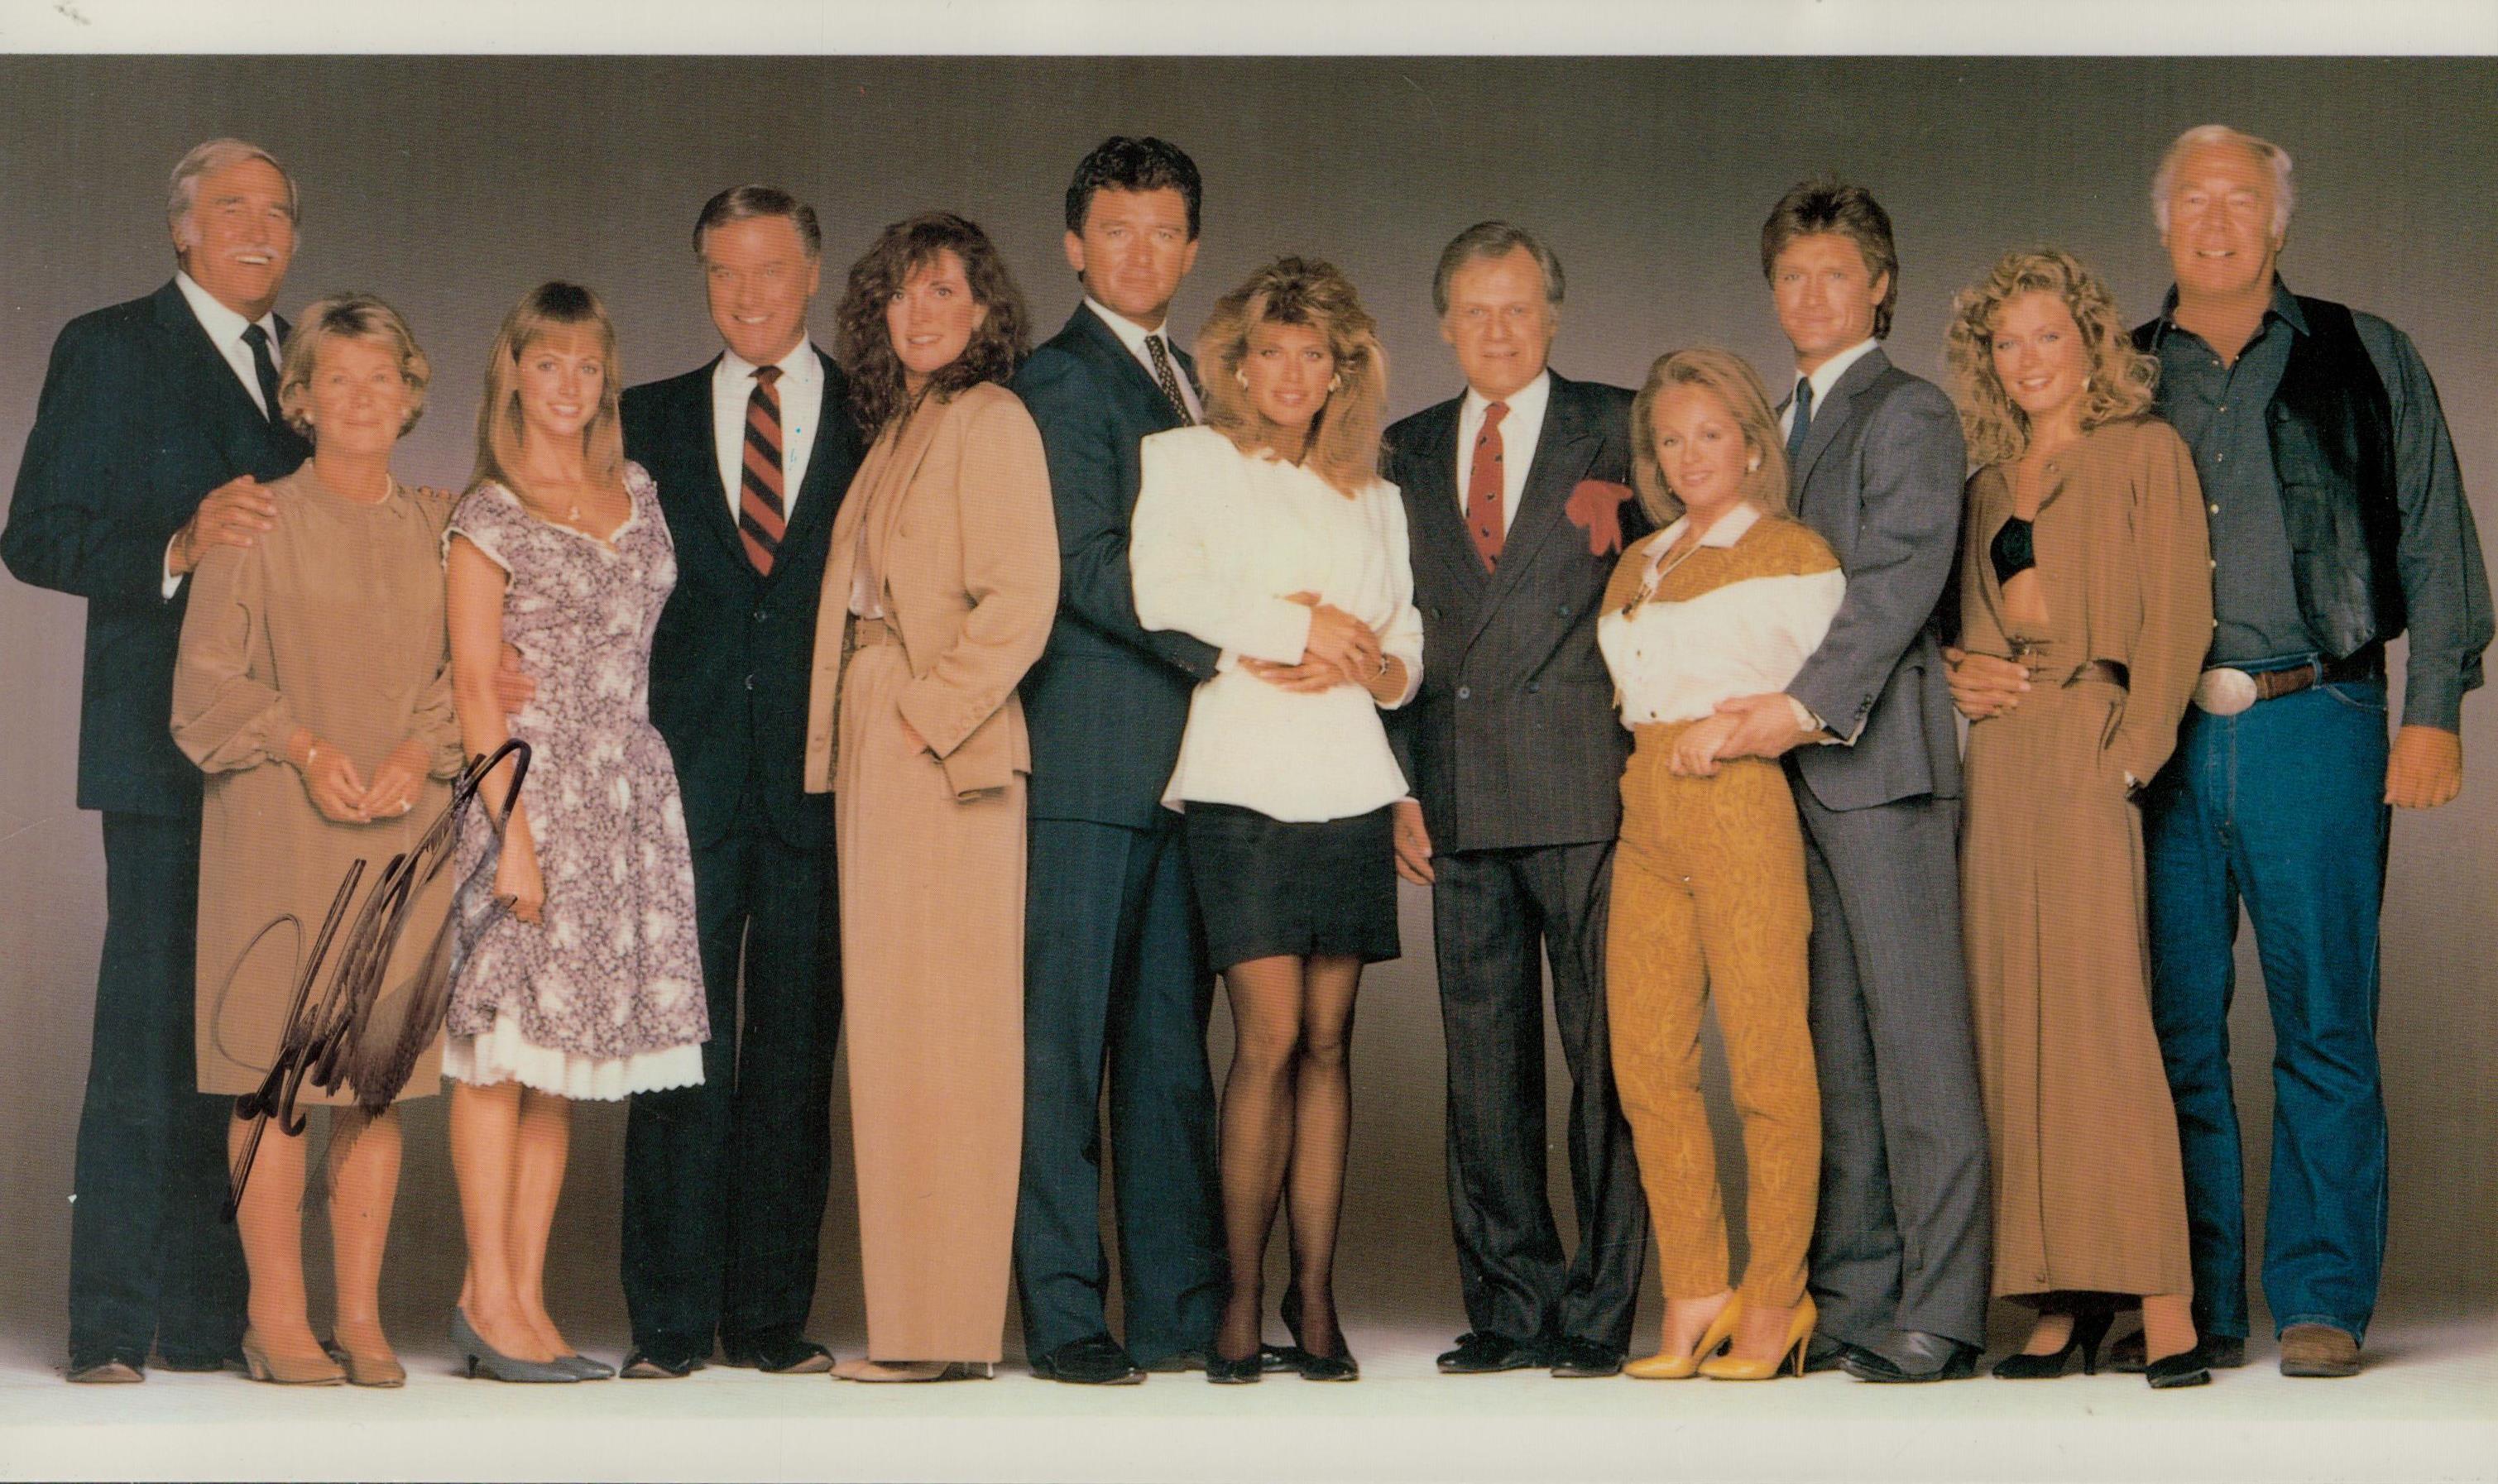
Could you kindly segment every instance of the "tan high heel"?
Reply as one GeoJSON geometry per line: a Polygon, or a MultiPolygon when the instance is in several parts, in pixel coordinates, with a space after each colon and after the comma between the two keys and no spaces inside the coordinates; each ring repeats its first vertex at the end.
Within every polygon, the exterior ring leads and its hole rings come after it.
{"type": "Polygon", "coordinates": [[[1676,1354],[1664,1351],[1626,1363],[1623,1368],[1623,1374],[1638,1379],[1687,1379],[1699,1373],[1702,1362],[1714,1356],[1719,1348],[1730,1341],[1743,1310],[1742,1294],[1738,1291],[1730,1295],[1726,1303],[1710,1322],[1691,1353],[1676,1354]]]}
{"type": "Polygon", "coordinates": [[[317,1350],[308,1356],[272,1354],[264,1348],[255,1333],[246,1330],[240,1342],[250,1378],[259,1381],[292,1385],[338,1385],[346,1379],[346,1373],[324,1352],[317,1350]]]}
{"type": "Polygon", "coordinates": [[[1699,1373],[1713,1380],[1764,1380],[1776,1377],[1791,1359],[1795,1375],[1805,1374],[1805,1353],[1817,1320],[1817,1310],[1809,1294],[1801,1298],[1793,1313],[1785,1341],[1776,1357],[1766,1360],[1740,1357],[1731,1353],[1705,1361],[1699,1366],[1699,1373]]]}

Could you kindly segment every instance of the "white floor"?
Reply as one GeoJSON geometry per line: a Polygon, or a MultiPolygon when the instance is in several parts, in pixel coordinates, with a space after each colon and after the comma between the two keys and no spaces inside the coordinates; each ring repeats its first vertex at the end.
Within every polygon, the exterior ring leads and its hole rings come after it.
{"type": "Polygon", "coordinates": [[[143,1386],[68,1387],[42,1356],[0,1352],[0,1478],[1027,1479],[1784,1479],[1906,1480],[2498,1479],[2498,1327],[2484,1319],[2433,1326],[2380,1323],[2359,1378],[2295,1381],[2278,1375],[2268,1347],[2200,1391],[2153,1394],[2134,1375],[1881,1388],[1828,1374],[1760,1385],[1553,1380],[1538,1373],[1457,1379],[1433,1372],[1438,1332],[1357,1331],[1365,1375],[1357,1385],[1323,1386],[1272,1375],[1256,1387],[1214,1389],[1192,1373],[1109,1391],[1040,1383],[1016,1367],[989,1382],[874,1387],[712,1368],[685,1380],[529,1388],[465,1381],[451,1373],[447,1350],[407,1336],[411,1384],[398,1392],[257,1386],[235,1376],[152,1373],[143,1386]]]}

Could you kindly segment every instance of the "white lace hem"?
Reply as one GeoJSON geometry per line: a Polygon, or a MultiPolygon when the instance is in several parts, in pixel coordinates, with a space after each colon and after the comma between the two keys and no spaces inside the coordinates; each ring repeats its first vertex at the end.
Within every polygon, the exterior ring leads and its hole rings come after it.
{"type": "Polygon", "coordinates": [[[614,1058],[601,1058],[541,1047],[526,1039],[519,1022],[508,1013],[498,1013],[491,1030],[483,1036],[448,1035],[441,1067],[446,1077],[474,1086],[493,1086],[515,1079],[526,1087],[576,1100],[618,1100],[637,1092],[698,1085],[703,1081],[700,1044],[688,1044],[614,1058]]]}

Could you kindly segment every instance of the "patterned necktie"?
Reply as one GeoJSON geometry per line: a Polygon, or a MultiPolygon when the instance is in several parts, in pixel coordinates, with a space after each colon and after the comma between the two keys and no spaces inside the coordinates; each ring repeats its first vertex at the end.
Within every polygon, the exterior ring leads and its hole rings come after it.
{"type": "Polygon", "coordinates": [[[281,420],[278,398],[278,374],[272,360],[269,333],[257,323],[246,326],[241,337],[251,350],[255,373],[261,392],[265,414],[273,425],[281,420]]]}
{"type": "Polygon", "coordinates": [[[776,384],[783,372],[779,366],[765,366],[754,370],[755,386],[748,403],[743,451],[738,525],[748,558],[759,574],[769,577],[785,528],[785,506],[784,496],[783,432],[776,384]]]}
{"type": "Polygon", "coordinates": [[[1505,402],[1493,401],[1487,406],[1482,427],[1473,446],[1467,489],[1466,521],[1470,536],[1488,570],[1495,569],[1505,540],[1503,445],[1499,427],[1508,410],[1505,402]]]}
{"type": "Polygon", "coordinates": [[[1813,399],[1812,387],[1809,377],[1800,377],[1793,403],[1794,413],[1786,446],[1786,454],[1791,473],[1798,465],[1807,439],[1811,418],[1813,399]]]}
{"type": "Polygon", "coordinates": [[[1194,426],[1195,422],[1179,385],[1171,363],[1166,351],[1162,336],[1158,334],[1147,334],[1145,341],[1153,365],[1155,376],[1162,392],[1171,404],[1182,426],[1194,426]]]}

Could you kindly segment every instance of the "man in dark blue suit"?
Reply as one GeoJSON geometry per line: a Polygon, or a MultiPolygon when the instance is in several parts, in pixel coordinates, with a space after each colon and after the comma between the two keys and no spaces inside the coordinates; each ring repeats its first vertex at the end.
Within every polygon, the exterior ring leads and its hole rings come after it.
{"type": "Polygon", "coordinates": [[[622,1261],[633,1340],[627,1377],[682,1376],[704,1362],[718,1338],[727,1363],[785,1374],[828,1371],[831,1355],[802,1334],[813,1297],[830,1158],[828,1104],[840,1007],[838,919],[830,798],[804,792],[801,767],[817,602],[834,516],[860,457],[843,372],[807,338],[805,317],[820,274],[820,232],[813,210],[777,188],[742,185],[712,198],[698,219],[693,241],[724,353],[695,370],[624,394],[625,452],[656,478],[680,574],[652,644],[650,712],[674,755],[691,847],[711,1028],[701,1085],[635,1095],[627,1121],[622,1261]]]}
{"type": "Polygon", "coordinates": [[[259,484],[293,472],[309,449],[276,413],[277,354],[286,327],[272,312],[297,242],[296,185],[264,149],[223,138],[196,146],[174,171],[168,215],[179,271],[155,294],[75,319],[57,338],[17,479],[0,555],[18,580],[87,599],[78,805],[102,811],[109,919],[96,996],[92,1053],[77,1148],[72,1223],[69,1377],[76,1381],[138,1381],[152,1344],[169,1370],[211,1370],[239,1360],[247,1284],[235,1230],[221,1219],[229,1101],[196,1092],[195,936],[202,778],[170,738],[171,682],[191,571],[211,545],[250,546],[274,513],[259,484]]]}
{"type": "Polygon", "coordinates": [[[1060,612],[1043,655],[1021,685],[1032,747],[1024,1153],[1013,1250],[1027,1349],[1038,1376],[1075,1383],[1129,1384],[1142,1372],[1202,1366],[1223,1299],[1214,1158],[1214,1101],[1204,1047],[1211,988],[1177,814],[1161,806],[1196,683],[1213,676],[1217,650],[1187,635],[1139,627],[1127,557],[1142,437],[1201,420],[1191,360],[1167,339],[1168,307],[1197,256],[1201,190],[1194,162],[1167,142],[1108,139],[1080,162],[1067,195],[1065,249],[1086,300],[1013,380],[1044,440],[1063,558],[1060,612]],[[1128,1343],[1109,1336],[1099,1216],[1101,1141],[1097,1119],[1106,1060],[1128,1343]]]}

